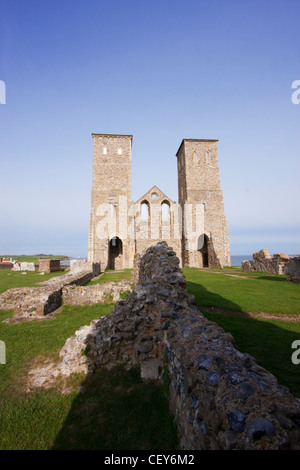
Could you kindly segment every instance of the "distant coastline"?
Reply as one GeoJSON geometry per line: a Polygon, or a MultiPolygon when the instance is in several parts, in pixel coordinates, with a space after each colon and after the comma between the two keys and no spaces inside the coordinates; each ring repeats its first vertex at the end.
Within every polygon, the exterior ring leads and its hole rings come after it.
{"type": "Polygon", "coordinates": [[[234,266],[241,266],[241,263],[245,260],[252,260],[252,255],[231,255],[231,265],[234,266]]]}
{"type": "MultiPolygon", "coordinates": [[[[249,261],[253,260],[253,256],[252,254],[250,255],[231,255],[231,266],[241,266],[241,263],[245,260],[249,260],[249,261]]],[[[297,255],[291,254],[288,255],[292,257],[295,256],[297,255]]]]}

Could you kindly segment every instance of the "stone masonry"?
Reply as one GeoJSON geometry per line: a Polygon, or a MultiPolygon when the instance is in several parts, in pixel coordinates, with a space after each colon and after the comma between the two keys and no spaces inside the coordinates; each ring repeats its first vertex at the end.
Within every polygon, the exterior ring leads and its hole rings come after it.
{"type": "Polygon", "coordinates": [[[131,198],[131,161],[132,135],[92,134],[93,142],[93,179],[91,197],[91,207],[88,256],[89,261],[100,263],[102,273],[107,269],[133,268],[134,255],[161,241],[166,241],[175,251],[181,266],[205,267],[230,265],[230,253],[228,228],[224,210],[223,196],[220,185],[217,149],[217,140],[199,139],[183,139],[176,155],[178,171],[178,203],[174,202],[155,185],[135,202],[131,198]]]}
{"type": "Polygon", "coordinates": [[[63,290],[66,286],[79,285],[83,285],[99,274],[99,265],[86,263],[86,267],[81,271],[74,274],[70,273],[60,276],[52,278],[45,282],[41,282],[39,286],[35,287],[13,288],[6,291],[0,295],[0,309],[7,310],[13,309],[13,315],[12,319],[19,321],[25,319],[45,318],[45,316],[53,312],[61,306],[63,290]]]}
{"type": "Polygon", "coordinates": [[[289,390],[278,384],[275,377],[257,364],[254,358],[235,349],[232,337],[215,323],[206,319],[193,303],[193,297],[187,293],[185,279],[179,266],[180,262],[173,249],[163,242],[149,248],[141,258],[135,257],[139,265],[138,277],[133,292],[116,304],[114,311],[109,315],[80,328],[65,344],[60,353],[60,362],[53,375],[69,375],[80,370],[89,375],[101,367],[110,369],[121,364],[129,368],[139,366],[143,380],[152,379],[161,380],[164,373],[168,374],[170,382],[170,407],[178,427],[182,449],[192,450],[211,449],[300,449],[300,401],[291,394],[289,390]]]}
{"type": "Polygon", "coordinates": [[[276,275],[280,275],[285,274],[289,276],[288,280],[300,281],[300,255],[293,257],[289,256],[285,253],[281,253],[275,254],[271,257],[268,249],[261,249],[261,250],[253,254],[253,260],[246,260],[242,262],[242,270],[246,272],[267,272],[276,275]]]}
{"type": "Polygon", "coordinates": [[[112,303],[122,299],[124,297],[131,292],[132,289],[130,281],[113,282],[115,281],[101,284],[90,285],[86,286],[70,285],[63,287],[62,292],[62,303],[65,305],[92,305],[101,302],[101,303],[106,302],[112,303]]]}
{"type": "Polygon", "coordinates": [[[59,271],[61,270],[60,261],[60,259],[39,259],[38,271],[41,272],[45,272],[47,273],[59,271]]]}

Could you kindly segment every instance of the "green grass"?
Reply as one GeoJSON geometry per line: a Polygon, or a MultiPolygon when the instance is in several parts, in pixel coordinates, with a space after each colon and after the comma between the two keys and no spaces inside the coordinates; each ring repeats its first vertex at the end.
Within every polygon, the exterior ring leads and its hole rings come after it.
{"type": "Polygon", "coordinates": [[[195,268],[184,268],[183,272],[186,278],[189,292],[195,296],[195,300],[197,304],[202,306],[213,307],[242,312],[261,313],[269,313],[295,315],[300,315],[300,284],[296,284],[286,280],[286,276],[273,275],[265,273],[244,273],[238,268],[228,268],[221,270],[216,268],[212,270],[203,270],[195,268]]]}
{"type": "Polygon", "coordinates": [[[38,282],[43,282],[53,277],[58,276],[65,274],[65,272],[58,272],[46,273],[43,275],[37,271],[18,271],[4,270],[0,270],[0,294],[7,290],[11,288],[20,287],[31,287],[36,286],[38,282]]]}
{"type": "Polygon", "coordinates": [[[119,369],[111,373],[100,371],[88,380],[82,375],[74,376],[68,385],[75,391],[67,395],[61,395],[59,388],[46,390],[32,388],[28,393],[28,371],[36,361],[58,361],[58,355],[67,338],[73,335],[80,326],[89,324],[91,320],[109,314],[115,306],[110,304],[96,304],[88,307],[63,306],[61,313],[56,314],[52,320],[33,321],[16,324],[2,322],[9,316],[9,312],[0,311],[0,339],[6,343],[6,364],[0,364],[0,450],[42,450],[55,448],[66,449],[169,449],[178,448],[177,432],[172,423],[172,418],[169,412],[165,387],[142,383],[136,371],[129,373],[119,369]],[[80,386],[85,388],[83,394],[78,390],[80,386]]]}
{"type": "Polygon", "coordinates": [[[101,283],[103,283],[115,281],[117,282],[124,281],[132,281],[132,269],[126,269],[118,271],[110,270],[105,271],[97,280],[91,281],[85,285],[103,284],[101,283]]]}
{"type": "Polygon", "coordinates": [[[168,408],[167,390],[152,383],[145,384],[140,380],[140,369],[126,371],[118,368],[113,371],[106,371],[100,370],[89,380],[84,385],[85,393],[78,395],[72,406],[72,411],[69,415],[55,441],[53,449],[81,449],[124,450],[128,449],[147,450],[172,449],[178,448],[177,431],[174,425],[171,415],[167,412],[168,408]]]}
{"type": "MultiPolygon", "coordinates": [[[[57,361],[59,352],[65,342],[80,326],[89,324],[91,320],[110,313],[114,307],[111,303],[80,307],[66,306],[50,320],[24,322],[16,324],[2,322],[12,314],[8,311],[0,311],[0,339],[6,343],[6,365],[0,364],[0,450],[11,449],[108,449],[112,450],[133,449],[178,449],[177,433],[169,413],[166,387],[141,382],[138,370],[126,372],[120,367],[111,372],[100,370],[89,379],[81,375],[75,375],[67,385],[73,390],[70,394],[61,395],[59,387],[47,390],[32,389],[27,393],[27,378],[30,367],[37,361],[57,361]]],[[[300,365],[294,365],[291,360],[293,340],[300,339],[300,322],[288,322],[280,320],[280,314],[298,315],[300,311],[300,285],[287,282],[285,277],[259,273],[243,273],[239,268],[213,269],[207,270],[184,268],[189,292],[194,294],[198,305],[242,312],[253,312],[278,313],[278,321],[204,312],[206,307],[200,309],[211,320],[215,321],[234,336],[236,348],[242,352],[247,352],[256,358],[257,362],[274,374],[280,383],[290,388],[294,395],[300,397],[300,365]]],[[[37,272],[23,275],[19,272],[0,271],[0,285],[2,289],[26,283],[33,285],[36,280],[45,280],[47,275],[41,277],[37,272]]],[[[124,279],[131,280],[132,270],[125,270],[119,273],[108,271],[99,278],[100,282],[124,279]]]]}
{"type": "Polygon", "coordinates": [[[43,254],[39,255],[35,255],[0,255],[0,258],[6,258],[10,259],[11,258],[20,262],[33,262],[36,264],[38,264],[39,259],[43,258],[50,259],[68,259],[68,257],[67,256],[59,255],[47,255],[43,254]]]}

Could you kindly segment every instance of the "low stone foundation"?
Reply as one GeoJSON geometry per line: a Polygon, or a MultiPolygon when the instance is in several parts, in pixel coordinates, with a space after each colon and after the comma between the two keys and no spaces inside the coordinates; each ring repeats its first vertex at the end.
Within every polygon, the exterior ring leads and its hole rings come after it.
{"type": "Polygon", "coordinates": [[[61,276],[52,278],[45,282],[41,282],[39,287],[34,287],[16,288],[10,289],[0,295],[0,309],[6,310],[9,309],[13,309],[13,320],[29,319],[38,318],[42,318],[60,307],[62,303],[62,298],[63,288],[67,286],[77,285],[83,285],[90,281],[94,276],[94,271],[82,271],[75,274],[68,274],[61,276]]]}
{"type": "Polygon", "coordinates": [[[279,385],[275,377],[257,364],[254,358],[235,349],[232,337],[215,323],[207,320],[193,304],[193,297],[187,293],[185,279],[179,267],[179,261],[173,250],[163,242],[148,249],[140,261],[138,282],[131,294],[117,304],[113,313],[79,329],[65,344],[60,353],[60,363],[53,375],[68,375],[74,372],[83,371],[87,374],[92,373],[100,367],[111,368],[124,363],[128,369],[139,365],[142,378],[161,380],[166,369],[170,380],[170,405],[181,439],[181,448],[189,450],[214,449],[300,449],[300,403],[286,388],[279,385]]]}
{"type": "Polygon", "coordinates": [[[66,286],[62,290],[62,303],[72,305],[90,305],[101,302],[115,302],[119,300],[128,293],[130,293],[132,289],[130,283],[125,281],[120,282],[112,282],[79,287],[75,285],[66,286]]]}

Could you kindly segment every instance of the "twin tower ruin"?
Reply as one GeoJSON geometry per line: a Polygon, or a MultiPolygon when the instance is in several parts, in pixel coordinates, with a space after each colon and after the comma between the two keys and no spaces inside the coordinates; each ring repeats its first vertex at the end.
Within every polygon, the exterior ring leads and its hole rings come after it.
{"type": "Polygon", "coordinates": [[[157,187],[153,187],[134,203],[131,197],[131,163],[132,135],[92,134],[93,142],[93,177],[89,234],[88,261],[100,263],[100,270],[132,268],[135,256],[150,246],[164,240],[173,248],[182,266],[199,267],[223,266],[230,265],[230,255],[228,226],[224,210],[223,196],[220,185],[217,149],[217,140],[193,139],[183,139],[177,152],[178,184],[178,203],[174,202],[157,187]]]}

